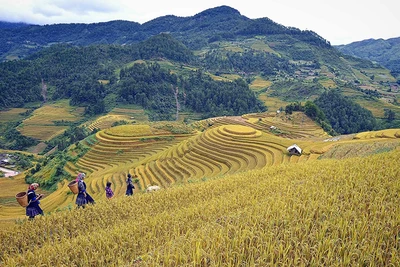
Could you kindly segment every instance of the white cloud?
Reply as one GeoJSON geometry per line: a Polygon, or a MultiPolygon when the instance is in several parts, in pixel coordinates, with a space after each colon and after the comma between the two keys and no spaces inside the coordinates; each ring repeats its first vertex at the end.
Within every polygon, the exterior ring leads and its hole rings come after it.
{"type": "Polygon", "coordinates": [[[48,1],[54,6],[69,12],[80,15],[87,15],[92,12],[101,13],[114,13],[120,11],[117,1],[95,0],[84,0],[86,1],[78,0],[55,0],[53,1],[48,1]]]}
{"type": "Polygon", "coordinates": [[[59,17],[63,15],[63,10],[54,6],[50,5],[41,5],[37,6],[33,6],[32,9],[32,13],[37,16],[40,16],[48,18],[59,17]]]}

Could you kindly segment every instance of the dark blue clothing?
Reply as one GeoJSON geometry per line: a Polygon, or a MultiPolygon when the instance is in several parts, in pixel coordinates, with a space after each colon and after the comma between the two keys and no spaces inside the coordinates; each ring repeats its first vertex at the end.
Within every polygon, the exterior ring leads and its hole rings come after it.
{"type": "Polygon", "coordinates": [[[129,196],[133,195],[133,189],[135,188],[133,184],[132,180],[129,176],[126,182],[127,184],[126,195],[129,196]]]}
{"type": "Polygon", "coordinates": [[[79,206],[83,206],[89,203],[94,204],[95,202],[93,198],[86,192],[86,185],[84,181],[80,181],[79,180],[78,185],[79,192],[77,196],[76,203],[79,206]]]}
{"type": "Polygon", "coordinates": [[[36,195],[35,191],[30,189],[27,194],[28,198],[28,205],[26,208],[26,216],[28,216],[31,218],[35,217],[37,215],[43,215],[43,210],[39,207],[40,202],[37,195],[36,195]]]}

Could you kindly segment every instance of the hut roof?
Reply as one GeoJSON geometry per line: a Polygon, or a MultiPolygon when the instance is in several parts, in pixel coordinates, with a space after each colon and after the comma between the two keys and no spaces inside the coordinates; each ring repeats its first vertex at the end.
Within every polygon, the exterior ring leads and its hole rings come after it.
{"type": "Polygon", "coordinates": [[[287,150],[288,151],[293,150],[291,149],[296,149],[300,154],[302,151],[302,150],[298,145],[294,144],[294,145],[288,147],[287,150]]]}

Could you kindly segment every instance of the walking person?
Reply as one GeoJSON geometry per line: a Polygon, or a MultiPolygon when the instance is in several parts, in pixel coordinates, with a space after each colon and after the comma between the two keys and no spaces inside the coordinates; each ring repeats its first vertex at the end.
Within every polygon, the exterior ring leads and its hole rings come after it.
{"type": "Polygon", "coordinates": [[[109,199],[113,198],[114,194],[114,193],[111,188],[111,182],[107,182],[105,190],[106,195],[107,199],[111,200],[109,199]]]}
{"type": "Polygon", "coordinates": [[[26,208],[26,214],[29,218],[29,220],[33,220],[37,215],[43,215],[43,210],[39,207],[40,201],[39,201],[43,196],[43,194],[41,194],[37,195],[35,191],[39,186],[39,184],[37,183],[32,183],[28,188],[27,196],[28,200],[28,205],[26,208]]]}
{"type": "Polygon", "coordinates": [[[132,177],[130,173],[128,173],[127,177],[128,177],[126,181],[127,185],[126,194],[126,196],[132,196],[133,194],[133,189],[135,189],[132,179],[132,177]]]}
{"type": "Polygon", "coordinates": [[[87,193],[86,188],[86,183],[84,182],[85,176],[85,174],[84,173],[80,173],[77,178],[78,182],[78,188],[79,192],[77,196],[76,203],[79,209],[79,207],[80,207],[84,208],[86,204],[95,204],[95,202],[93,198],[87,193]]]}

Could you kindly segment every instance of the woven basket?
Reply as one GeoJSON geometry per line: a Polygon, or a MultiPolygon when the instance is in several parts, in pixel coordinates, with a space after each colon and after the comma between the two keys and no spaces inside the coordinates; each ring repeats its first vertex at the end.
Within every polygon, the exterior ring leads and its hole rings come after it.
{"type": "Polygon", "coordinates": [[[23,207],[27,207],[29,203],[28,204],[28,200],[27,193],[25,192],[21,192],[15,195],[16,199],[21,206],[23,207]]]}
{"type": "Polygon", "coordinates": [[[70,189],[74,194],[78,194],[79,192],[78,186],[78,182],[74,181],[73,181],[69,183],[68,186],[70,189]]]}

